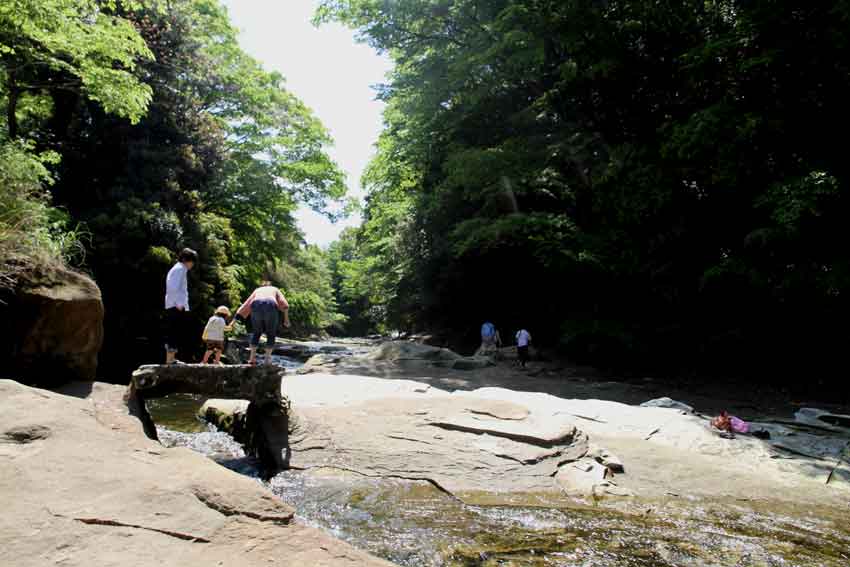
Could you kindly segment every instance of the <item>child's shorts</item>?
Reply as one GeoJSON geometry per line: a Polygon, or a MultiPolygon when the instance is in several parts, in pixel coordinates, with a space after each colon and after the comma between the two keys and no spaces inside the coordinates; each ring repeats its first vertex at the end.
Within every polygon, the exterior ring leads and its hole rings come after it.
{"type": "Polygon", "coordinates": [[[207,350],[218,350],[223,351],[224,349],[224,341],[211,341],[207,340],[206,343],[207,350]]]}

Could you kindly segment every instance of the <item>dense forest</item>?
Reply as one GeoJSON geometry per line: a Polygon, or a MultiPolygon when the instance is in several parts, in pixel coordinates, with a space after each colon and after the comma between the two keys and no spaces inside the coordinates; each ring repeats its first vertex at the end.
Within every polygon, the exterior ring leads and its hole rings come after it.
{"type": "Polygon", "coordinates": [[[238,47],[237,34],[219,0],[1,0],[0,5],[0,94],[4,111],[0,123],[0,283],[10,288],[26,274],[66,262],[93,275],[101,288],[106,308],[106,342],[101,362],[106,372],[162,358],[160,334],[165,275],[182,246],[194,247],[201,255],[189,286],[198,332],[217,304],[235,306],[261,278],[271,277],[290,297],[297,333],[323,329],[336,319],[325,252],[305,244],[292,215],[300,203],[331,215],[329,205],[345,194],[344,175],[325,152],[331,140],[318,118],[285,88],[282,76],[267,71],[238,47]]]}
{"type": "Polygon", "coordinates": [[[345,193],[345,176],[327,154],[331,139],[317,117],[286,89],[283,79],[242,51],[226,12],[218,0],[0,0],[0,287],[11,288],[29,273],[66,263],[95,276],[107,304],[105,368],[131,350],[137,360],[159,356],[163,277],[181,246],[190,246],[201,253],[190,287],[198,325],[216,304],[234,305],[263,276],[280,285],[292,301],[296,334],[438,331],[459,347],[473,344],[481,322],[492,319],[507,335],[524,326],[542,343],[580,362],[621,369],[693,369],[729,373],[822,371],[836,364],[849,339],[850,256],[847,252],[850,173],[843,140],[850,121],[850,2],[569,0],[323,0],[315,23],[343,22],[395,64],[377,96],[386,103],[385,128],[362,182],[367,192],[361,227],[347,230],[327,251],[306,244],[292,215],[303,204],[332,217],[345,193]]]}
{"type": "Polygon", "coordinates": [[[850,124],[850,1],[804,2],[757,0],[654,2],[639,0],[325,0],[316,20],[344,22],[358,31],[360,39],[391,56],[396,68],[378,94],[387,104],[384,132],[364,182],[368,193],[363,227],[346,233],[331,251],[342,310],[359,326],[438,330],[472,341],[481,322],[489,318],[510,332],[524,325],[542,342],[559,348],[577,360],[614,368],[701,369],[725,373],[823,370],[839,360],[848,343],[850,173],[843,138],[850,124]]]}

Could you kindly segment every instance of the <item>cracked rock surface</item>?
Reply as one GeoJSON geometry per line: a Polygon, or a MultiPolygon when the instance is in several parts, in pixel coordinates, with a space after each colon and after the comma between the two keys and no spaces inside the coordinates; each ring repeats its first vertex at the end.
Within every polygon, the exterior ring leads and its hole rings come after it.
{"type": "Polygon", "coordinates": [[[125,388],[94,383],[80,387],[70,396],[27,387],[8,380],[0,380],[0,501],[4,502],[0,522],[0,549],[19,567],[51,565],[169,565],[367,565],[389,565],[320,531],[294,522],[293,510],[253,480],[223,468],[203,456],[183,448],[168,449],[144,436],[139,420],[129,414],[121,399],[125,388]]]}
{"type": "Polygon", "coordinates": [[[426,480],[465,501],[476,502],[483,493],[504,495],[509,502],[513,493],[546,493],[550,495],[664,498],[670,494],[707,495],[723,494],[737,498],[758,499],[811,497],[830,499],[831,489],[847,487],[848,474],[841,455],[848,445],[845,437],[795,431],[773,424],[755,424],[772,432],[768,442],[748,435],[727,440],[710,429],[707,419],[675,408],[641,407],[611,401],[562,398],[540,392],[525,392],[496,387],[449,392],[419,381],[340,374],[314,373],[284,378],[283,393],[292,403],[293,417],[288,428],[270,427],[265,431],[282,452],[284,437],[289,436],[289,464],[295,469],[339,469],[369,476],[426,480]]]}
{"type": "MultiPolygon", "coordinates": [[[[587,452],[587,436],[574,426],[575,417],[546,410],[538,411],[506,399],[485,399],[448,392],[410,381],[344,376],[311,375],[284,379],[284,392],[292,401],[294,417],[286,434],[291,452],[289,466],[295,469],[338,469],[368,476],[424,480],[455,496],[482,493],[561,493],[562,487],[554,477],[563,464],[581,459],[587,452]]],[[[283,436],[284,432],[269,428],[266,434],[283,436]]],[[[284,450],[284,439],[270,442],[284,450]]]]}

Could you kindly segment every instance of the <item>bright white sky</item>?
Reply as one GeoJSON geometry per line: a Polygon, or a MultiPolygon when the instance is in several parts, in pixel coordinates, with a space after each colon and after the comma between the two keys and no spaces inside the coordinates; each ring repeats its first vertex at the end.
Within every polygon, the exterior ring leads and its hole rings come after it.
{"type": "MultiPolygon", "coordinates": [[[[286,79],[287,88],[307,104],[329,130],[335,142],[329,153],[347,174],[350,195],[361,196],[359,180],[363,170],[374,153],[374,145],[381,130],[383,104],[377,101],[371,86],[383,82],[391,66],[388,58],[379,55],[369,47],[355,42],[352,31],[338,24],[327,24],[317,28],[310,23],[319,0],[224,0],[234,24],[240,31],[240,43],[245,50],[260,61],[266,69],[279,71],[286,79]]],[[[359,224],[361,218],[353,217],[334,225],[321,216],[302,208],[296,215],[308,242],[325,246],[334,240],[345,227],[359,224]]]]}

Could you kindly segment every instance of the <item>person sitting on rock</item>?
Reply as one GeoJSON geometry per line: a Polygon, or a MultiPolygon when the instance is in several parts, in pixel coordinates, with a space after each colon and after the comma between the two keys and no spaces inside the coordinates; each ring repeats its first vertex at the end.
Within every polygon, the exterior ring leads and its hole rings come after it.
{"type": "Polygon", "coordinates": [[[221,365],[221,356],[224,349],[225,341],[225,332],[232,330],[232,326],[227,324],[227,320],[231,315],[230,310],[225,306],[219,306],[212,317],[208,321],[204,330],[202,337],[206,344],[206,351],[203,358],[202,363],[207,364],[211,355],[215,354],[214,364],[221,365]]]}
{"type": "Polygon", "coordinates": [[[237,316],[247,319],[250,317],[253,332],[251,338],[249,364],[256,365],[256,352],[259,346],[261,335],[266,334],[266,364],[272,364],[272,355],[276,341],[277,328],[280,322],[280,313],[283,312],[283,323],[286,328],[290,327],[289,312],[289,305],[282,292],[268,281],[263,281],[260,285],[237,310],[237,316]]]}

